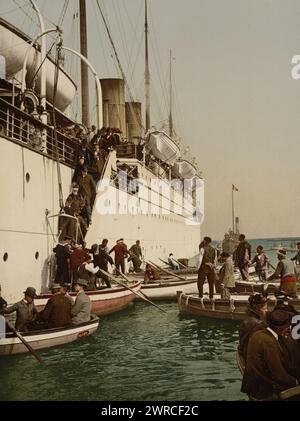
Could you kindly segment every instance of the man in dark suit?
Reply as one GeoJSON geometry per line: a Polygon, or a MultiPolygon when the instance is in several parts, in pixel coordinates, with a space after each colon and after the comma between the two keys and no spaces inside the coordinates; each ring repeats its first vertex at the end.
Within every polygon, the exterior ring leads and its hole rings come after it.
{"type": "Polygon", "coordinates": [[[291,321],[289,313],[283,310],[274,310],[269,314],[268,321],[268,327],[262,330],[259,330],[252,335],[249,341],[247,349],[247,359],[245,371],[243,379],[241,391],[248,394],[251,397],[257,400],[273,400],[277,396],[279,392],[297,385],[297,379],[289,374],[285,367],[284,355],[280,343],[280,338],[289,334],[291,321]]]}
{"type": "Polygon", "coordinates": [[[214,293],[215,276],[214,269],[216,255],[216,251],[211,245],[212,241],[210,237],[204,237],[203,241],[200,243],[199,248],[200,258],[201,260],[198,272],[198,283],[199,297],[203,298],[203,287],[206,277],[209,285],[209,295],[212,300],[214,293]]]}
{"type": "Polygon", "coordinates": [[[53,295],[48,301],[44,309],[37,315],[37,320],[42,322],[45,328],[55,328],[67,326],[71,324],[71,311],[72,303],[70,299],[65,296],[66,292],[66,288],[56,283],[52,285],[51,290],[53,295]]]}

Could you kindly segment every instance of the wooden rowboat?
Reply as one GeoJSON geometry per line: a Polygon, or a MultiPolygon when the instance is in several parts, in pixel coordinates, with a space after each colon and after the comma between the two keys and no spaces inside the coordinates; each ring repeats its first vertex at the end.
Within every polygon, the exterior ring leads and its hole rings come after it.
{"type": "MultiPolygon", "coordinates": [[[[242,320],[246,317],[246,313],[248,308],[248,301],[249,295],[239,294],[232,295],[230,300],[221,299],[218,293],[212,301],[206,297],[202,299],[198,296],[194,294],[186,294],[181,291],[177,291],[177,296],[179,311],[184,314],[187,314],[198,317],[206,317],[233,320],[242,320]]],[[[269,297],[268,306],[268,310],[271,311],[275,306],[277,301],[275,296],[269,297]]],[[[294,306],[296,310],[300,311],[300,298],[289,301],[294,306]]]]}
{"type": "Polygon", "coordinates": [[[169,280],[161,280],[151,281],[147,283],[142,283],[141,287],[141,291],[147,295],[147,297],[153,301],[160,300],[167,300],[176,301],[177,297],[177,293],[178,289],[186,293],[197,293],[198,289],[197,288],[197,280],[193,280],[181,281],[177,279],[171,279],[169,280]]]}
{"type": "MultiPolygon", "coordinates": [[[[267,400],[276,400],[276,401],[280,400],[289,401],[300,401],[300,387],[298,384],[298,386],[291,388],[285,390],[281,392],[276,396],[267,400]]],[[[245,368],[245,361],[241,353],[237,350],[236,353],[236,358],[238,367],[243,377],[244,374],[245,368]]],[[[249,396],[250,400],[254,400],[254,399],[250,397],[249,396]]]]}
{"type": "MultiPolygon", "coordinates": [[[[116,286],[111,287],[113,288],[107,288],[94,291],[87,291],[86,294],[90,297],[92,305],[92,313],[99,315],[105,315],[109,314],[125,309],[135,298],[135,294],[131,291],[124,287],[116,286]]],[[[43,294],[38,296],[35,300],[35,304],[39,312],[43,309],[47,302],[49,298],[51,298],[52,294],[43,294]]],[[[133,290],[137,292],[141,286],[141,281],[136,281],[129,287],[133,290]]],[[[76,296],[76,292],[71,292],[70,295],[75,301],[76,296]]]]}
{"type": "MultiPolygon", "coordinates": [[[[61,328],[49,329],[45,330],[22,333],[23,338],[25,338],[27,343],[35,350],[53,347],[65,344],[82,339],[92,334],[97,330],[99,323],[99,318],[96,316],[92,316],[91,320],[80,325],[61,328]]],[[[28,352],[28,349],[12,331],[5,334],[5,338],[0,338],[0,356],[10,355],[28,352]]]]}

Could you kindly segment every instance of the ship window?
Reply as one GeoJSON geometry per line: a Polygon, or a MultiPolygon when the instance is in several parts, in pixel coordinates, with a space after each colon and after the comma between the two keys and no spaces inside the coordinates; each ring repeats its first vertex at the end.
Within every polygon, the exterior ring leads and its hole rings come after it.
{"type": "Polygon", "coordinates": [[[6,261],[7,261],[8,257],[8,253],[6,251],[3,256],[3,260],[6,261]]]}
{"type": "Polygon", "coordinates": [[[25,176],[27,184],[30,180],[30,174],[27,172],[25,176]]]}
{"type": "Polygon", "coordinates": [[[35,259],[37,260],[39,258],[39,254],[38,250],[35,254],[35,259]]]}

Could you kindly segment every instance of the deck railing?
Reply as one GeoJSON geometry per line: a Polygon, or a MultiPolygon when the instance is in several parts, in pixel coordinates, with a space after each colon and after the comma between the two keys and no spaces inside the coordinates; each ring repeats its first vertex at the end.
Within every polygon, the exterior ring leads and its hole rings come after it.
{"type": "Polygon", "coordinates": [[[74,167],[77,151],[79,147],[79,143],[76,139],[70,138],[57,131],[57,145],[56,143],[54,133],[54,128],[50,126],[42,124],[39,119],[22,111],[1,98],[0,99],[0,135],[4,136],[10,140],[36,152],[47,156],[55,160],[57,160],[71,167],[74,167]]]}

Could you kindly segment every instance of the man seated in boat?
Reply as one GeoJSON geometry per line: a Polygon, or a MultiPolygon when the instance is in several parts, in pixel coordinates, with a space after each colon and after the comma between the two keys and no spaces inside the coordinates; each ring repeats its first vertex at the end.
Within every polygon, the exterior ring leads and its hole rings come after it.
{"type": "Polygon", "coordinates": [[[234,269],[232,259],[230,258],[230,254],[225,252],[222,252],[220,256],[220,261],[221,259],[222,266],[219,273],[219,277],[218,281],[220,285],[221,289],[221,298],[230,300],[230,294],[232,289],[235,288],[235,284],[234,269]]]}
{"type": "Polygon", "coordinates": [[[36,320],[41,323],[39,327],[47,329],[48,328],[56,328],[71,325],[71,313],[72,303],[70,299],[66,297],[67,290],[67,286],[61,286],[60,284],[54,283],[51,288],[51,291],[53,295],[47,302],[45,307],[42,311],[38,313],[36,320]]]}
{"type": "Polygon", "coordinates": [[[268,321],[268,327],[254,332],[249,341],[247,349],[247,357],[245,371],[242,383],[242,387],[241,391],[248,394],[252,398],[256,400],[275,400],[279,392],[296,386],[298,383],[297,379],[289,374],[284,365],[284,356],[279,341],[281,337],[289,334],[291,321],[290,316],[287,311],[279,310],[274,310],[269,314],[268,321]]]}
{"type": "Polygon", "coordinates": [[[15,328],[19,331],[27,332],[27,331],[31,330],[30,327],[31,323],[34,322],[38,313],[34,303],[34,299],[37,298],[36,291],[34,287],[28,287],[24,293],[24,298],[20,301],[2,310],[3,314],[8,314],[16,312],[16,319],[15,328]]]}
{"type": "Polygon", "coordinates": [[[259,329],[263,329],[267,327],[266,319],[267,307],[268,298],[264,297],[261,293],[257,293],[249,296],[248,300],[249,304],[249,308],[247,310],[247,317],[242,323],[239,330],[239,351],[243,356],[246,361],[247,355],[247,348],[249,340],[252,334],[259,329]]]}
{"type": "Polygon", "coordinates": [[[292,296],[296,296],[296,292],[297,288],[296,284],[297,280],[297,274],[296,267],[293,261],[287,258],[286,254],[286,250],[280,249],[277,253],[277,257],[279,261],[275,271],[272,275],[267,278],[267,282],[268,281],[279,278],[281,279],[280,285],[279,289],[287,294],[292,296]]]}
{"type": "Polygon", "coordinates": [[[173,257],[173,253],[170,253],[168,259],[168,263],[171,269],[174,270],[179,270],[179,265],[173,257]]]}
{"type": "Polygon", "coordinates": [[[146,269],[144,275],[144,281],[147,282],[148,282],[152,280],[158,280],[160,279],[160,275],[158,271],[152,266],[150,264],[146,264],[146,269]]]}
{"type": "Polygon", "coordinates": [[[73,325],[77,325],[89,321],[91,317],[91,301],[89,296],[84,292],[88,285],[87,281],[84,279],[77,279],[75,286],[75,290],[77,294],[75,302],[71,310],[72,322],[73,325]]]}

